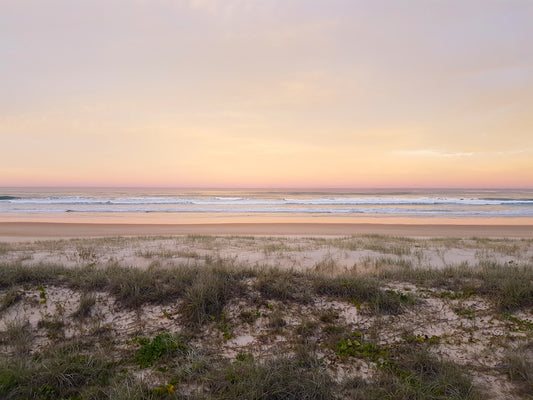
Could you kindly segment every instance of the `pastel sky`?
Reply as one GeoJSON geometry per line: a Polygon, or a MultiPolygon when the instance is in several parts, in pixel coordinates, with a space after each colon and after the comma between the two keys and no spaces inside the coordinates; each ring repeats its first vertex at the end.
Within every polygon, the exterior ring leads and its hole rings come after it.
{"type": "Polygon", "coordinates": [[[367,1],[349,0],[0,0],[0,186],[47,185],[243,187],[533,187],[533,1],[451,0],[367,1]]]}

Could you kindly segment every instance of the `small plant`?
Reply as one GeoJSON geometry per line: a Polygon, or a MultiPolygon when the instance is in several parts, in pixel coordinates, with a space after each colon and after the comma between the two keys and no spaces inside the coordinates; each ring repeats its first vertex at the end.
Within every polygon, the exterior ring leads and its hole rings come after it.
{"type": "Polygon", "coordinates": [[[329,324],[323,327],[323,332],[326,333],[326,334],[334,337],[339,335],[345,333],[345,328],[342,326],[329,324]]]}
{"type": "Polygon", "coordinates": [[[184,337],[179,335],[173,335],[169,333],[165,333],[155,336],[153,340],[143,337],[136,338],[135,341],[141,346],[135,354],[135,361],[141,368],[145,368],[151,366],[157,361],[163,358],[168,357],[178,352],[183,352],[187,350],[188,346],[184,341],[184,337]]]}
{"type": "Polygon", "coordinates": [[[86,292],[81,295],[78,307],[76,311],[74,312],[72,316],[79,319],[88,317],[90,314],[92,308],[96,302],[96,296],[92,293],[88,293],[86,292]]]}
{"type": "Polygon", "coordinates": [[[320,321],[325,323],[330,324],[334,322],[339,319],[339,313],[332,309],[330,309],[323,312],[319,315],[319,319],[320,321]]]}
{"type": "Polygon", "coordinates": [[[239,314],[240,319],[244,322],[248,323],[249,324],[253,324],[257,319],[261,317],[261,312],[258,310],[254,311],[244,311],[239,314]]]}
{"type": "Polygon", "coordinates": [[[426,335],[423,336],[419,334],[415,335],[413,335],[405,337],[404,340],[408,343],[413,343],[417,344],[420,343],[435,344],[439,344],[440,342],[440,337],[433,334],[430,338],[426,335]]]}
{"type": "Polygon", "coordinates": [[[168,385],[163,385],[153,389],[152,392],[155,396],[157,398],[162,398],[172,396],[174,393],[174,385],[172,384],[166,384],[168,385]]]}
{"type": "Polygon", "coordinates": [[[76,255],[79,260],[85,262],[92,263],[96,261],[97,259],[96,249],[94,247],[90,247],[79,246],[76,250],[76,255]]]}
{"type": "Polygon", "coordinates": [[[455,307],[454,311],[458,316],[468,318],[466,319],[473,320],[475,317],[475,311],[473,310],[460,307],[456,308],[455,307]]]}
{"type": "Polygon", "coordinates": [[[57,319],[42,319],[38,322],[37,327],[42,329],[42,328],[46,329],[48,337],[51,339],[59,339],[64,337],[64,326],[65,326],[64,322],[57,319]]]}
{"type": "MultiPolygon", "coordinates": [[[[379,360],[387,355],[387,349],[372,343],[362,343],[355,338],[350,338],[344,339],[344,338],[335,344],[334,348],[336,353],[341,356],[363,358],[375,361],[379,360]]],[[[362,340],[360,335],[354,335],[361,340],[362,340]]]]}
{"type": "Polygon", "coordinates": [[[511,315],[505,314],[502,316],[515,326],[508,328],[512,331],[529,331],[533,330],[533,322],[529,320],[525,319],[520,319],[511,315]]]}
{"type": "Polygon", "coordinates": [[[219,330],[222,332],[223,338],[224,340],[228,340],[232,338],[233,336],[228,324],[225,322],[218,325],[219,330]]]}
{"type": "Polygon", "coordinates": [[[282,313],[278,311],[276,311],[269,316],[269,318],[267,326],[272,329],[274,333],[279,333],[283,327],[284,327],[288,324],[287,323],[284,318],[282,313]]]}
{"type": "Polygon", "coordinates": [[[22,299],[21,295],[15,288],[11,288],[5,295],[0,302],[0,311],[6,310],[7,309],[22,299]]]}
{"type": "Polygon", "coordinates": [[[41,300],[40,301],[41,304],[46,304],[47,300],[45,287],[44,287],[41,285],[37,287],[37,291],[38,289],[40,291],[39,296],[41,300]]]}
{"type": "Polygon", "coordinates": [[[297,327],[296,325],[295,332],[300,336],[306,338],[311,336],[316,332],[319,325],[317,322],[312,321],[308,320],[304,320],[297,327]]]}
{"type": "Polygon", "coordinates": [[[238,361],[242,361],[253,360],[253,358],[254,358],[252,353],[238,353],[236,356],[236,360],[238,361]]]}
{"type": "Polygon", "coordinates": [[[6,324],[5,338],[7,343],[12,346],[17,354],[24,354],[29,352],[32,338],[31,326],[28,320],[18,319],[14,319],[16,320],[7,321],[6,324]]]}

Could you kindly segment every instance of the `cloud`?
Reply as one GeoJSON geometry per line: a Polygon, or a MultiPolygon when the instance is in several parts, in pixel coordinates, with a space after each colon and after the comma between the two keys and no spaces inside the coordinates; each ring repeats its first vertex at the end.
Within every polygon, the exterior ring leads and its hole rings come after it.
{"type": "Polygon", "coordinates": [[[428,157],[447,158],[466,157],[470,157],[474,155],[474,152],[447,152],[439,150],[431,149],[419,149],[415,150],[396,150],[391,153],[402,156],[407,156],[412,157],[410,156],[428,157]]]}
{"type": "Polygon", "coordinates": [[[503,151],[499,151],[493,153],[496,155],[514,155],[526,153],[533,151],[533,149],[529,148],[529,149],[513,150],[503,151]]]}
{"type": "Polygon", "coordinates": [[[391,151],[391,154],[402,156],[413,157],[421,157],[444,158],[451,158],[470,157],[475,155],[480,156],[507,156],[523,154],[528,153],[533,151],[530,147],[525,149],[509,150],[499,151],[465,152],[449,152],[440,150],[432,149],[401,150],[395,150],[391,151]]]}

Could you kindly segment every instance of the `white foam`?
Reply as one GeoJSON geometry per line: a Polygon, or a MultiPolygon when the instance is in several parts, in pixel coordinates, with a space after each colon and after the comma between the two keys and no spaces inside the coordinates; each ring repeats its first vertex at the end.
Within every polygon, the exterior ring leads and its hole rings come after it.
{"type": "Polygon", "coordinates": [[[52,213],[75,212],[116,213],[146,213],[150,212],[171,213],[263,213],[342,214],[440,216],[465,216],[506,217],[522,216],[528,217],[533,215],[533,198],[489,198],[460,196],[370,195],[343,195],[303,194],[299,196],[285,197],[289,193],[264,194],[250,193],[245,196],[171,195],[155,195],[145,196],[136,194],[132,196],[110,195],[96,196],[90,195],[55,196],[51,195],[18,197],[0,200],[0,212],[13,213],[52,213]]]}

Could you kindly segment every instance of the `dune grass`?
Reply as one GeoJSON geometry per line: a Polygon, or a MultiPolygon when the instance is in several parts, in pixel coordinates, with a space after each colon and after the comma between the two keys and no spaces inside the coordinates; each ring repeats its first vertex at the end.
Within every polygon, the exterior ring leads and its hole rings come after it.
{"type": "Polygon", "coordinates": [[[363,399],[367,400],[382,399],[400,400],[405,399],[432,400],[444,400],[449,399],[474,400],[482,398],[481,393],[473,385],[471,380],[462,368],[455,364],[441,359],[430,353],[427,349],[418,347],[400,350],[395,348],[395,353],[391,354],[389,359],[380,363],[378,368],[378,372],[373,380],[369,382],[356,379],[346,382],[345,389],[352,399],[363,399]]]}
{"type": "Polygon", "coordinates": [[[533,397],[533,340],[529,340],[528,342],[522,343],[509,350],[506,354],[505,362],[506,361],[504,368],[510,379],[519,383],[520,384],[518,392],[523,395],[533,397]]]}
{"type": "Polygon", "coordinates": [[[324,400],[335,399],[333,379],[326,373],[325,369],[316,358],[308,359],[304,361],[296,357],[281,357],[274,357],[274,358],[265,362],[259,362],[250,357],[245,357],[240,360],[225,364],[222,368],[212,371],[209,376],[209,388],[217,399],[259,399],[272,400],[293,399],[324,400]]]}
{"type": "Polygon", "coordinates": [[[533,265],[526,265],[518,266],[501,264],[493,262],[482,262],[475,266],[462,265],[438,269],[404,268],[385,269],[377,273],[376,277],[382,280],[393,280],[413,283],[430,287],[439,288],[464,295],[478,295],[486,298],[495,304],[498,311],[503,313],[533,307],[533,265]]]}
{"type": "MultiPolygon", "coordinates": [[[[20,262],[0,263],[0,317],[18,308],[39,287],[69,288],[80,296],[75,311],[60,318],[50,314],[42,304],[42,317],[33,329],[25,318],[8,321],[0,335],[0,399],[50,398],[94,399],[100,398],[179,399],[473,399],[481,398],[467,372],[449,359],[438,356],[427,340],[414,340],[386,345],[380,342],[378,325],[391,323],[422,306],[425,300],[403,288],[409,284],[427,289],[428,295],[448,293],[450,299],[477,296],[490,304],[495,315],[509,315],[515,311],[526,312],[533,306],[533,266],[483,262],[475,266],[458,265],[440,269],[414,268],[409,260],[390,258],[371,273],[362,274],[353,269],[333,272],[327,265],[305,272],[237,264],[236,260],[208,254],[185,264],[140,269],[113,264],[104,266],[88,265],[71,268],[55,265],[28,265],[20,262]],[[139,315],[139,323],[135,331],[122,333],[100,323],[94,315],[102,298],[113,298],[113,313],[139,315]],[[229,355],[217,350],[242,328],[253,332],[261,323],[268,329],[259,336],[256,353],[229,355]],[[175,330],[142,332],[142,312],[155,305],[172,307],[176,315],[159,317],[175,330]],[[348,307],[364,320],[376,319],[373,326],[360,328],[363,333],[356,334],[333,303],[348,307]],[[353,370],[346,375],[336,373],[337,364],[345,367],[362,363],[371,372],[363,376],[353,370]],[[277,336],[283,338],[282,345],[271,353],[260,353],[260,347],[270,345],[277,336]],[[65,320],[69,317],[75,319],[76,332],[67,336],[65,320]],[[292,315],[290,310],[299,310],[299,315],[292,315]]],[[[529,343],[505,355],[505,372],[520,388],[520,395],[531,395],[531,347],[529,343]]],[[[408,241],[396,240],[396,247],[385,252],[379,239],[373,250],[401,257],[410,254],[403,248],[412,244],[408,241]]],[[[336,245],[368,250],[373,237],[358,239],[348,238],[336,245]]],[[[217,239],[201,236],[186,237],[186,242],[212,245],[217,239]]],[[[268,253],[288,250],[273,243],[268,253]]],[[[515,253],[513,243],[505,244],[504,252],[515,253]]],[[[87,254],[96,253],[92,246],[87,254]]]]}

